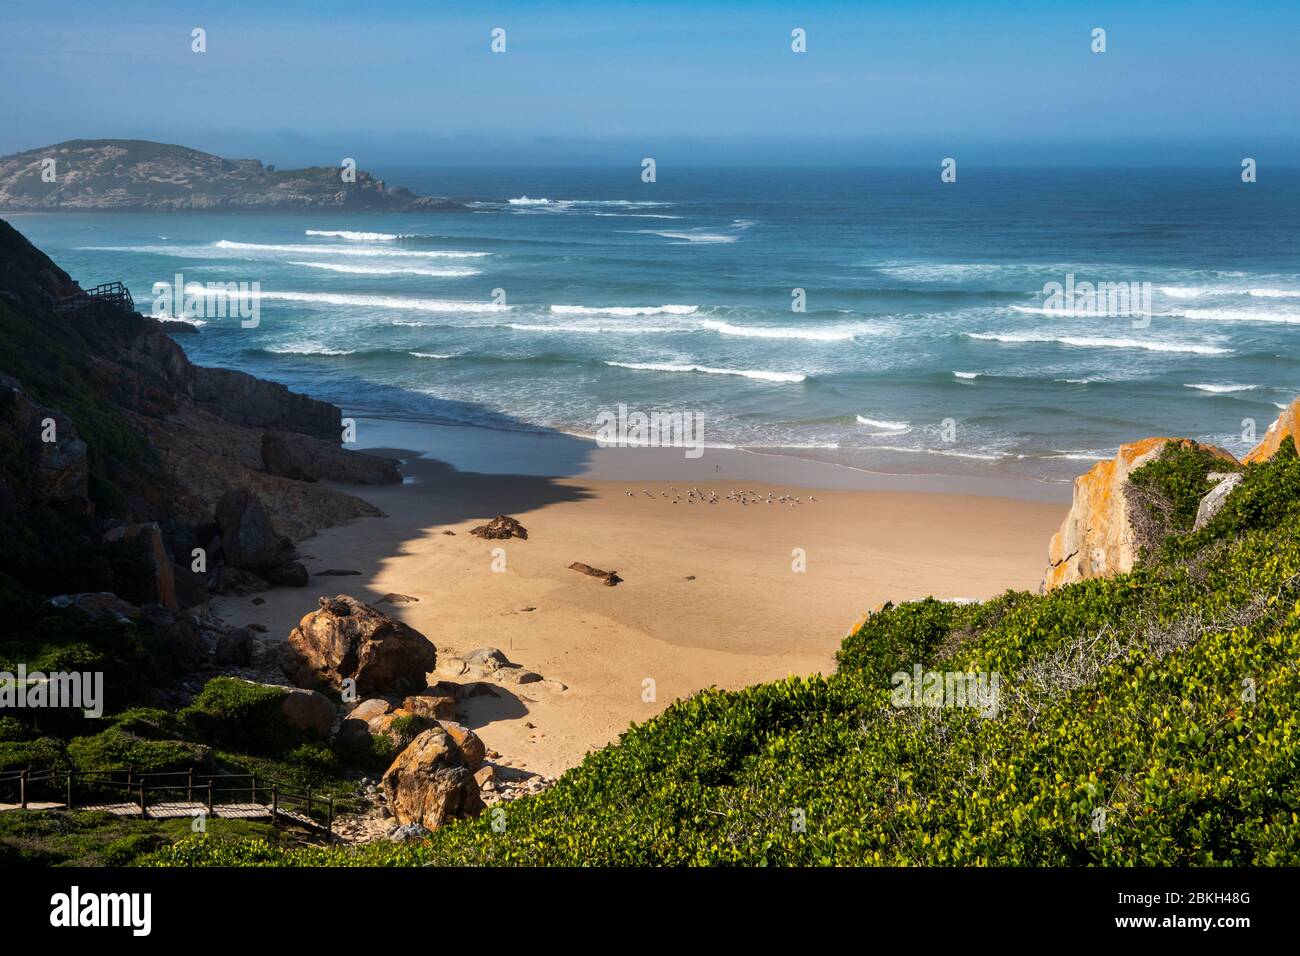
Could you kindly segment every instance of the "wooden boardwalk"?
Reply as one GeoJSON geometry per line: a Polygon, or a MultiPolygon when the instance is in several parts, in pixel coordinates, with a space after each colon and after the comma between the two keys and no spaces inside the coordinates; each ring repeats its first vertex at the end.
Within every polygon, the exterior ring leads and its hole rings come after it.
{"type": "MultiPolygon", "coordinates": [[[[270,805],[245,802],[217,804],[211,808],[210,815],[219,818],[242,819],[284,819],[309,828],[319,828],[319,825],[303,814],[281,808],[274,811],[270,805]]],[[[145,812],[147,819],[190,818],[209,813],[208,804],[196,801],[150,803],[145,812]]],[[[115,802],[96,804],[77,804],[74,810],[103,812],[118,816],[138,818],[142,816],[139,802],[115,802]]],[[[68,809],[65,803],[29,801],[25,809],[46,811],[68,809]]],[[[0,803],[0,812],[24,809],[19,803],[0,803]]]]}
{"type": "Polygon", "coordinates": [[[74,771],[48,770],[23,770],[0,773],[0,813],[20,810],[53,811],[83,810],[144,819],[173,819],[203,817],[270,820],[273,825],[287,823],[318,832],[333,840],[334,805],[332,795],[321,799],[310,790],[300,792],[259,781],[255,774],[196,774],[193,770],[144,774],[137,774],[129,770],[74,771]],[[324,824],[312,817],[325,815],[324,824]]]}

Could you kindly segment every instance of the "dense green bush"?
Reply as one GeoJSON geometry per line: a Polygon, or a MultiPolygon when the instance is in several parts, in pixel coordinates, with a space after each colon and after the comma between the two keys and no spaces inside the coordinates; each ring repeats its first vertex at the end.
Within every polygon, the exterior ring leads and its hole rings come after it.
{"type": "Polygon", "coordinates": [[[143,738],[117,727],[111,727],[99,734],[74,738],[67,745],[67,753],[75,769],[83,771],[128,768],[137,773],[177,772],[210,764],[211,758],[206,748],[186,741],[143,738]]]}
{"type": "Polygon", "coordinates": [[[179,713],[180,721],[190,727],[202,738],[219,746],[245,748],[252,752],[278,752],[295,745],[302,736],[290,726],[281,708],[286,690],[228,677],[217,677],[209,681],[190,707],[179,713]]]}

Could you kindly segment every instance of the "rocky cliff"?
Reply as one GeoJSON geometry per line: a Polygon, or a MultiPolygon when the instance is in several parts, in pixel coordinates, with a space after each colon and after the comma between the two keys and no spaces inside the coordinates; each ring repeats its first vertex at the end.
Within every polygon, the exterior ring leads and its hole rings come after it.
{"type": "Polygon", "coordinates": [[[251,583],[245,571],[282,583],[306,583],[306,573],[292,563],[292,544],[321,528],[377,512],[372,505],[323,482],[392,483],[401,479],[393,461],[341,449],[340,409],[238,371],[195,366],[157,320],[108,305],[91,305],[72,313],[56,311],[53,303],[78,287],[71,277],[0,219],[0,502],[5,514],[8,551],[0,558],[45,594],[93,587],[112,591],[109,583],[38,578],[31,568],[67,547],[71,561],[94,565],[89,555],[112,543],[137,543],[155,572],[154,580],[135,601],[172,594],[163,604],[203,602],[208,588],[251,583]],[[280,567],[243,567],[221,548],[221,533],[247,535],[252,528],[266,539],[261,545],[281,557],[280,567]],[[218,506],[232,490],[252,495],[223,529],[218,506]],[[208,568],[196,577],[190,560],[195,548],[206,549],[208,568]]]}
{"type": "Polygon", "coordinates": [[[1220,509],[1238,483],[1241,466],[1266,461],[1273,457],[1286,437],[1297,437],[1300,403],[1297,398],[1269,428],[1262,441],[1239,462],[1229,451],[1180,438],[1153,437],[1120,446],[1114,458],[1100,462],[1075,480],[1072,507],[1050,544],[1042,588],[1046,591],[1089,578],[1104,577],[1130,572],[1140,559],[1143,547],[1155,546],[1163,535],[1175,530],[1198,530],[1220,509]],[[1182,519],[1187,526],[1179,529],[1171,494],[1132,479],[1146,466],[1168,460],[1172,450],[1191,453],[1200,464],[1182,477],[1181,492],[1195,504],[1182,519]]]}
{"type": "Polygon", "coordinates": [[[391,188],[365,171],[356,170],[354,182],[344,182],[341,167],[315,167],[282,171],[252,159],[231,160],[185,147],[138,140],[108,140],[74,140],[0,157],[0,210],[160,211],[330,209],[357,211],[467,211],[464,204],[441,198],[419,196],[402,187],[391,188]]]}

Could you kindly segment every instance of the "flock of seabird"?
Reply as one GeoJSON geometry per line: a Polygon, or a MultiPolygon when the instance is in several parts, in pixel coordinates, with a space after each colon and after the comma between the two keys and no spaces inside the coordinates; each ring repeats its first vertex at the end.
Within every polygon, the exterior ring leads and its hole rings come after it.
{"type": "MultiPolygon", "coordinates": [[[[729,491],[725,498],[712,490],[704,491],[697,488],[678,489],[670,485],[672,505],[684,500],[689,504],[699,503],[716,504],[720,501],[728,501],[746,506],[759,504],[776,505],[784,504],[790,507],[794,507],[804,503],[800,496],[783,494],[779,495],[769,491],[766,496],[751,490],[729,491]]],[[[643,489],[641,495],[653,499],[657,496],[648,489],[643,489]]],[[[638,497],[634,491],[625,490],[624,495],[631,498],[638,497]]],[[[669,491],[660,491],[659,498],[670,499],[669,491]]],[[[817,499],[810,495],[807,500],[814,503],[817,499]]]]}

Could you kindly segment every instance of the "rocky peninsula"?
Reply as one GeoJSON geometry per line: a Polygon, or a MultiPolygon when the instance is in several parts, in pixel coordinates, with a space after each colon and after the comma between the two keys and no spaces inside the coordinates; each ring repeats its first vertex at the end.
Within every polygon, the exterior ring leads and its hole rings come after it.
{"type": "Polygon", "coordinates": [[[254,159],[228,159],[182,146],[130,139],[72,140],[0,157],[0,210],[15,212],[60,211],[172,212],[181,211],[278,211],[312,209],[364,212],[464,212],[466,204],[443,198],[419,196],[404,187],[392,187],[363,169],[323,166],[283,171],[254,159]]]}

